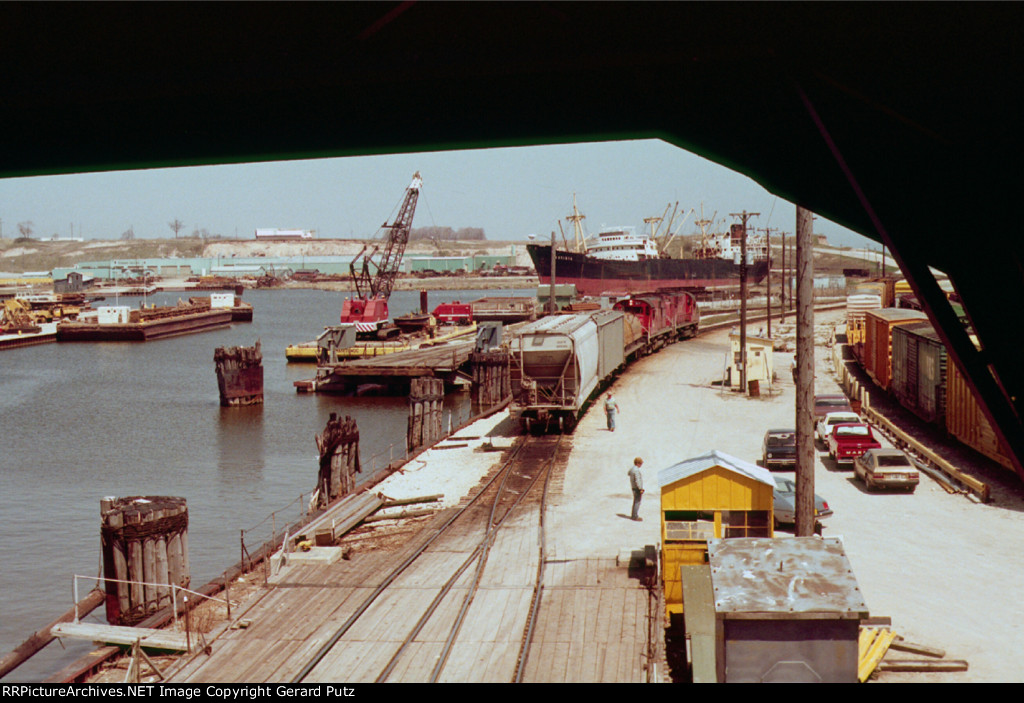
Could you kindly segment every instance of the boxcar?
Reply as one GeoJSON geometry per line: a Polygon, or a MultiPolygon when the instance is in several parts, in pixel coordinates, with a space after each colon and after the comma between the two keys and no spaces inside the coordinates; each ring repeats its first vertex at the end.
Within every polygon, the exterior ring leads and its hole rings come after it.
{"type": "Polygon", "coordinates": [[[1014,470],[1008,451],[1002,446],[997,435],[986,417],[967,382],[954,363],[946,363],[946,430],[964,444],[1008,469],[1014,470]]]}
{"type": "Polygon", "coordinates": [[[946,414],[947,356],[945,346],[930,323],[921,322],[896,327],[892,333],[892,381],[890,389],[901,405],[927,422],[944,428],[946,414]]]}
{"type": "Polygon", "coordinates": [[[545,317],[524,327],[512,343],[511,381],[513,392],[510,414],[528,431],[535,429],[541,430],[556,426],[563,431],[572,432],[583,407],[602,383],[624,363],[624,330],[622,313],[614,310],[602,310],[591,313],[545,317]]]}
{"type": "Polygon", "coordinates": [[[893,335],[896,327],[920,322],[927,319],[923,312],[898,308],[885,308],[881,309],[864,311],[865,333],[862,362],[865,369],[878,386],[884,390],[889,389],[892,366],[892,356],[891,352],[893,335]]]}

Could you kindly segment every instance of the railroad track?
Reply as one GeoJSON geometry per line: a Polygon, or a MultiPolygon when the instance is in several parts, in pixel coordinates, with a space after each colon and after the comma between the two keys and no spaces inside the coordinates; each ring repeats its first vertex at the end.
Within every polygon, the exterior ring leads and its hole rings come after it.
{"type": "MultiPolygon", "coordinates": [[[[441,680],[482,583],[489,557],[504,528],[516,525],[519,530],[534,520],[539,533],[538,550],[530,606],[521,626],[518,649],[506,657],[514,672],[508,680],[520,682],[529,656],[532,632],[543,591],[544,557],[543,523],[549,480],[564,439],[561,435],[524,438],[475,495],[457,509],[386,575],[349,617],[309,659],[291,682],[298,683],[329,675],[332,652],[352,629],[357,627],[374,605],[390,599],[409,603],[394,605],[391,612],[411,612],[401,640],[375,678],[376,682],[394,680],[397,672],[402,677],[433,682],[441,680]],[[436,592],[424,608],[425,591],[408,588],[409,575],[422,564],[422,572],[431,571],[436,592]],[[437,589],[437,572],[431,563],[439,555],[445,555],[450,572],[437,589]],[[452,553],[466,553],[462,560],[449,558],[452,553]]],[[[392,634],[387,641],[391,647],[397,638],[392,634]]]]}

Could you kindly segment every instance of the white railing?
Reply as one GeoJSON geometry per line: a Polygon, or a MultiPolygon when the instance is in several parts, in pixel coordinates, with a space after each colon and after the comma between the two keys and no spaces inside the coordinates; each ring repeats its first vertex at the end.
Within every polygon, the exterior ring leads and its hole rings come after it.
{"type": "MultiPolygon", "coordinates": [[[[170,595],[173,608],[173,619],[176,626],[178,619],[177,591],[225,604],[227,608],[227,618],[231,618],[231,601],[227,598],[222,599],[203,594],[175,584],[157,583],[101,577],[93,577],[73,574],[73,594],[75,605],[74,622],[79,623],[78,600],[78,579],[85,579],[99,582],[120,583],[153,587],[160,589],[171,589],[170,595]]],[[[185,604],[188,600],[188,595],[183,596],[185,604]]]]}

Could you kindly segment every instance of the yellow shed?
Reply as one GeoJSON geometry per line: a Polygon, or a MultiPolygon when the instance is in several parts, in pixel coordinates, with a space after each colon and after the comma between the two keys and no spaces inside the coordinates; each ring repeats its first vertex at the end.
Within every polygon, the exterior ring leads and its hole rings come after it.
{"type": "Polygon", "coordinates": [[[680,566],[707,563],[707,540],[714,538],[753,537],[773,537],[774,478],[767,469],[716,450],[707,454],[682,461],[658,472],[657,476],[661,494],[662,581],[667,615],[683,613],[683,602],[680,566]]]}

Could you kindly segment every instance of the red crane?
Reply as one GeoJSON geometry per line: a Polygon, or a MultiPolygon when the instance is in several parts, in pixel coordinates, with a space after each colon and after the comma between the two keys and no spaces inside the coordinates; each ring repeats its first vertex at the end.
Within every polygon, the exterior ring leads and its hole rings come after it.
{"type": "Polygon", "coordinates": [[[344,302],[340,317],[341,323],[354,323],[358,332],[376,332],[387,320],[389,315],[387,303],[393,288],[409,238],[414,214],[422,181],[418,171],[408,187],[394,222],[390,225],[385,222],[382,229],[387,231],[383,244],[374,244],[370,252],[366,253],[371,244],[366,244],[349,265],[357,297],[344,302]],[[373,257],[380,251],[381,255],[378,261],[374,261],[373,257]]]}

